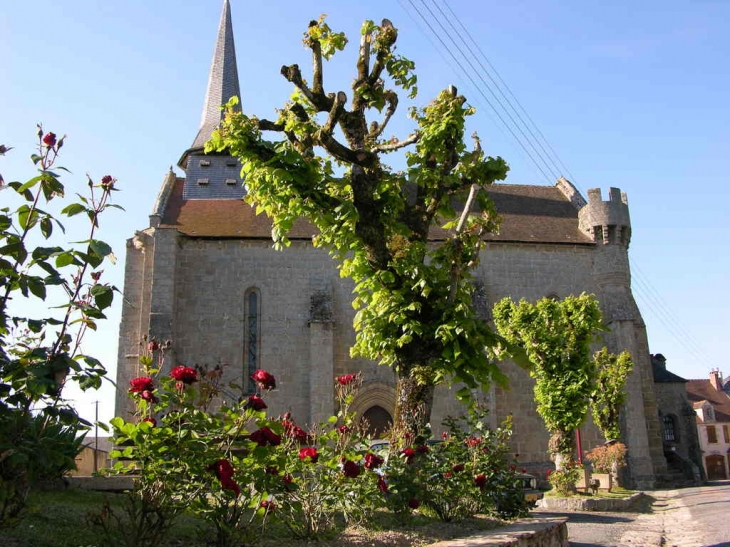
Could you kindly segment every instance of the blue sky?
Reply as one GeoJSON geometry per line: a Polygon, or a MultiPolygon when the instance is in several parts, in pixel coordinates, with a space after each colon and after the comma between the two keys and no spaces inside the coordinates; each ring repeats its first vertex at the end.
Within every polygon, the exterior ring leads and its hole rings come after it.
{"type": "MultiPolygon", "coordinates": [[[[670,369],[687,378],[706,378],[710,367],[724,367],[720,349],[728,327],[730,250],[726,233],[730,150],[730,70],[729,3],[724,1],[543,1],[481,2],[455,1],[447,2],[560,157],[579,189],[619,187],[629,195],[633,232],[630,254],[634,265],[634,291],[647,324],[651,352],[666,355],[670,369]]],[[[82,191],[87,172],[97,179],[108,173],[118,178],[121,192],[114,196],[127,213],[112,212],[103,223],[103,235],[121,259],[115,267],[106,266],[105,278],[122,288],[125,240],[148,225],[147,217],[166,171],[192,142],[198,127],[222,1],[188,2],[132,0],[108,3],[85,0],[64,3],[40,0],[6,3],[0,15],[3,56],[0,69],[0,142],[16,148],[0,160],[4,180],[26,180],[34,174],[28,157],[35,149],[35,124],[42,122],[46,130],[68,135],[61,163],[74,172],[64,179],[69,192],[82,191]]],[[[244,110],[268,117],[287,99],[291,87],[279,74],[280,65],[296,63],[308,69],[309,58],[300,41],[308,21],[326,12],[330,26],[351,36],[352,44],[326,69],[325,86],[348,91],[361,21],[388,17],[400,31],[399,51],[416,61],[420,91],[416,104],[424,104],[449,83],[457,85],[479,112],[471,121],[489,154],[503,156],[512,166],[507,183],[551,184],[527,158],[485,103],[490,92],[461,75],[437,38],[432,36],[418,14],[430,16],[422,0],[354,2],[333,1],[257,3],[231,0],[244,110]]],[[[88,343],[88,352],[101,358],[114,376],[120,303],[118,298],[109,320],[88,343]]],[[[92,400],[101,399],[101,418],[108,419],[113,413],[113,390],[109,388],[83,396],[71,391],[83,415],[94,417],[92,400]]],[[[410,128],[405,120],[392,128],[404,136],[410,128]]]]}

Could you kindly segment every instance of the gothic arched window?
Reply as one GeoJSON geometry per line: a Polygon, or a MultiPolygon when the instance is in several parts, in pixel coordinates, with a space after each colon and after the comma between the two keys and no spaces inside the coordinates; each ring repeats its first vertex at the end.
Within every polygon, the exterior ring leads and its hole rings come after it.
{"type": "Polygon", "coordinates": [[[249,392],[255,391],[255,385],[250,381],[250,377],[257,369],[261,368],[260,359],[260,328],[261,298],[260,291],[253,287],[246,290],[244,297],[245,318],[244,323],[244,345],[243,368],[244,375],[249,387],[249,392]]]}

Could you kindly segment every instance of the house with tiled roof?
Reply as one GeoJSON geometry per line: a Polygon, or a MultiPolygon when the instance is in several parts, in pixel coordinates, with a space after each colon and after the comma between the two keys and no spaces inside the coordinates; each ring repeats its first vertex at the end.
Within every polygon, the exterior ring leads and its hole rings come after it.
{"type": "Polygon", "coordinates": [[[693,406],[696,416],[696,421],[705,471],[709,480],[720,480],[730,478],[730,397],[723,390],[723,382],[722,373],[717,369],[713,369],[710,373],[709,379],[694,379],[689,381],[686,387],[689,399],[693,406]]]}
{"type": "MultiPolygon", "coordinates": [[[[289,411],[302,425],[325,421],[336,409],[332,379],[337,375],[362,371],[365,381],[351,409],[368,421],[376,434],[388,427],[395,406],[395,372],[349,354],[354,338],[351,282],[341,278],[326,250],[312,246],[313,226],[304,220],[295,223],[289,234],[291,245],[282,252],[272,249],[270,222],[242,200],[246,190],[239,162],[228,154],[205,154],[202,146],[221,119],[221,105],[238,95],[245,110],[246,98],[239,85],[236,56],[229,2],[225,0],[199,129],[178,163],[182,177],[171,170],[164,178],[147,226],[140,229],[127,242],[123,307],[119,338],[117,414],[127,419],[133,415],[125,388],[139,372],[139,343],[145,334],[171,343],[166,365],[224,365],[225,379],[252,390],[250,375],[260,367],[276,375],[277,389],[266,398],[273,415],[289,411]]],[[[627,384],[628,397],[622,415],[622,440],[628,447],[627,485],[648,488],[667,473],[645,326],[632,294],[628,249],[632,235],[627,196],[613,187],[604,198],[600,189],[590,189],[585,197],[564,177],[553,185],[495,184],[488,190],[502,219],[499,232],[486,236],[486,246],[473,276],[475,284],[474,302],[483,320],[489,322],[492,305],[505,296],[535,300],[548,296],[563,297],[584,292],[598,296],[608,328],[602,339],[612,352],[630,351],[636,366],[627,384]]],[[[535,408],[532,379],[524,369],[507,362],[502,368],[510,383],[510,390],[491,385],[480,397],[489,409],[493,426],[512,415],[514,428],[513,455],[528,469],[544,470],[552,466],[547,454],[549,434],[535,408]]],[[[437,435],[444,417],[463,412],[449,385],[437,387],[431,422],[437,435]]],[[[590,422],[582,430],[583,448],[587,450],[605,441],[590,422]]],[[[446,235],[436,226],[430,232],[435,245],[446,235]]]]}

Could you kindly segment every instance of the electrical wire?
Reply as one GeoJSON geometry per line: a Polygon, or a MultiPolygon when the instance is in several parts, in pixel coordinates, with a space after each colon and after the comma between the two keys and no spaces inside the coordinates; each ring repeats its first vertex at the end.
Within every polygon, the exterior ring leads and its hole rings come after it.
{"type": "MultiPolygon", "coordinates": [[[[440,14],[440,19],[424,0],[421,3],[452,44],[453,49],[446,44],[429,20],[412,0],[408,0],[413,10],[421,18],[425,25],[487,104],[520,147],[524,153],[550,184],[554,183],[545,172],[546,168],[554,177],[556,173],[565,172],[580,191],[577,179],[570,171],[534,121],[489,60],[473,36],[448,4],[444,3],[451,16],[446,14],[435,0],[430,0],[440,14]],[[479,66],[481,73],[453,37],[456,36],[479,66]],[[482,88],[487,89],[494,101],[489,100],[482,88]],[[474,47],[469,46],[463,35],[467,36],[474,47]],[[495,78],[482,62],[480,56],[490,68],[495,78]],[[539,163],[528,149],[532,149],[540,161],[539,163]],[[447,21],[450,31],[440,21],[447,21]],[[465,68],[463,62],[469,65],[471,72],[465,68]],[[479,79],[483,87],[477,84],[475,77],[479,79]],[[487,82],[484,75],[491,81],[492,85],[487,82]],[[502,109],[501,114],[495,103],[502,109]],[[510,119],[511,126],[504,118],[510,119]],[[452,21],[460,27],[460,31],[452,21]],[[512,110],[514,117],[507,108],[512,110]]],[[[698,363],[711,364],[712,360],[694,340],[686,329],[669,309],[634,259],[630,259],[637,297],[645,304],[647,309],[662,323],[671,335],[698,363]]],[[[424,29],[411,14],[403,2],[399,0],[402,8],[416,23],[445,61],[450,64],[424,29]]]]}

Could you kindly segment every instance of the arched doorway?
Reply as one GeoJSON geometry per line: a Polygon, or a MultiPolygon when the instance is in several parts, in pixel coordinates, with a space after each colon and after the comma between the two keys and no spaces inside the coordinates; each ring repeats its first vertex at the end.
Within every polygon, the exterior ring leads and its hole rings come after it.
{"type": "Polygon", "coordinates": [[[392,425],[392,417],[390,413],[382,407],[378,405],[374,405],[368,409],[362,414],[361,421],[367,428],[367,434],[374,439],[378,439],[383,438],[390,429],[392,425]]]}
{"type": "Polygon", "coordinates": [[[725,467],[725,458],[721,455],[710,455],[705,458],[708,480],[723,480],[727,479],[727,475],[725,467]]]}

